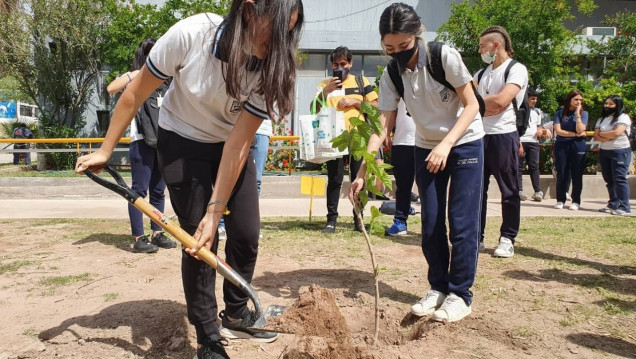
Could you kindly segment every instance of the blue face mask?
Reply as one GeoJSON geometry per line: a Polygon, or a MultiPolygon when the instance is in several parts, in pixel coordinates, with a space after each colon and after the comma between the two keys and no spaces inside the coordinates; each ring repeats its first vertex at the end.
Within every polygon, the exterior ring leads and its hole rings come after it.
{"type": "Polygon", "coordinates": [[[410,49],[405,50],[398,52],[396,52],[389,55],[396,61],[399,66],[400,70],[404,70],[406,69],[409,62],[415,53],[417,49],[417,48],[416,44],[410,49]]]}

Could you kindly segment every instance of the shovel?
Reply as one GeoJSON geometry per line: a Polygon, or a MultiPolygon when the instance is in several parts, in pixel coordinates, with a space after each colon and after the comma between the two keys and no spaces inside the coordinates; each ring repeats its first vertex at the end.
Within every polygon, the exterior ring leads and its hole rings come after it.
{"type": "MultiPolygon", "coordinates": [[[[151,205],[143,198],[129,188],[124,180],[119,173],[109,166],[105,166],[105,170],[115,179],[116,183],[107,180],[99,176],[87,169],[84,172],[90,179],[106,188],[111,190],[123,197],[143,213],[169,233],[186,248],[193,248],[198,242],[186,232],[176,223],[151,205]]],[[[274,317],[280,315],[287,308],[284,306],[273,305],[268,307],[266,312],[263,312],[262,306],[259,298],[257,294],[247,281],[237,273],[225,262],[205,247],[201,247],[196,255],[215,269],[218,273],[237,287],[247,295],[254,305],[254,309],[258,318],[250,329],[256,331],[266,331],[261,328],[267,324],[267,318],[274,317]]]]}

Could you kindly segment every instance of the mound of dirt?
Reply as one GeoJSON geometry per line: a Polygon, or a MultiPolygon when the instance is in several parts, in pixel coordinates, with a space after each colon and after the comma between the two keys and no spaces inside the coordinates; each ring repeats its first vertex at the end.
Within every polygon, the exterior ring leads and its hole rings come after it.
{"type": "Polygon", "coordinates": [[[284,359],[373,359],[373,355],[369,354],[364,348],[355,346],[351,343],[350,332],[345,320],[338,307],[334,296],[332,292],[319,286],[312,284],[307,290],[301,293],[299,297],[281,316],[270,318],[265,328],[285,333],[291,333],[297,336],[295,342],[287,348],[282,357],[284,359]]]}

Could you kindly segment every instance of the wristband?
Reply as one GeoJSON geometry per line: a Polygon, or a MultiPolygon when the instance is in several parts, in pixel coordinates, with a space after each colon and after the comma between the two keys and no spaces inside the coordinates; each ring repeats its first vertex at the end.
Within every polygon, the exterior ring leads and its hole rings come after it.
{"type": "Polygon", "coordinates": [[[213,205],[219,204],[224,206],[225,208],[224,210],[220,211],[213,211],[210,213],[222,213],[225,215],[231,214],[229,210],[227,210],[227,202],[218,200],[215,201],[212,201],[208,203],[207,208],[209,209],[210,206],[213,205]]]}

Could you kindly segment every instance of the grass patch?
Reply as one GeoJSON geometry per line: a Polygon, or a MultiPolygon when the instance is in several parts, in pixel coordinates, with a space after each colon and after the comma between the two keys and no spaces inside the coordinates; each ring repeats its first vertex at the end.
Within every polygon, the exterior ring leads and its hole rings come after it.
{"type": "Polygon", "coordinates": [[[47,278],[40,281],[40,284],[49,287],[55,288],[72,284],[85,281],[89,281],[94,276],[89,273],[84,273],[79,275],[61,276],[47,278]]]}
{"type": "Polygon", "coordinates": [[[21,334],[28,337],[29,337],[33,339],[37,339],[38,337],[38,332],[33,329],[27,329],[21,334]]]}
{"type": "Polygon", "coordinates": [[[112,301],[118,298],[119,294],[117,293],[109,293],[104,295],[104,301],[107,302],[112,301]]]}
{"type": "Polygon", "coordinates": [[[19,260],[21,261],[17,261],[10,263],[0,263],[0,275],[7,273],[14,273],[18,271],[21,267],[28,266],[33,264],[36,262],[25,260],[19,260]]]}

